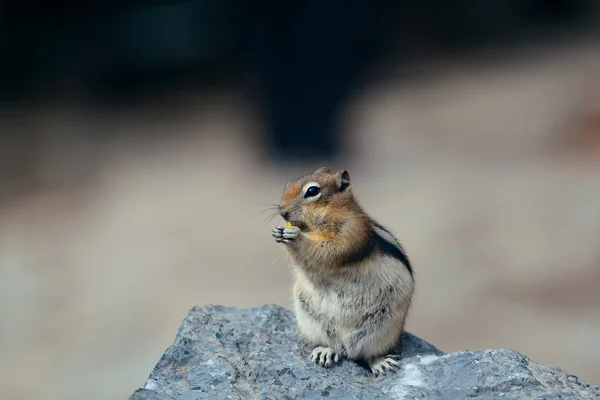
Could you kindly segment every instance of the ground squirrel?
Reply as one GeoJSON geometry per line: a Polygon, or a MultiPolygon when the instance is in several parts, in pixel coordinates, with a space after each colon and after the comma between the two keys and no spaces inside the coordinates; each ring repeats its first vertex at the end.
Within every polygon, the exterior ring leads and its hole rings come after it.
{"type": "Polygon", "coordinates": [[[287,183],[278,209],[287,226],[273,228],[272,233],[277,243],[282,243],[293,260],[296,279],[293,292],[296,320],[303,338],[315,347],[311,355],[312,360],[328,368],[343,356],[356,361],[366,361],[375,376],[395,369],[399,364],[393,353],[399,344],[412,297],[415,283],[410,262],[398,240],[385,228],[364,212],[352,193],[349,173],[344,170],[334,174],[327,168],[321,168],[313,173],[287,183]]]}

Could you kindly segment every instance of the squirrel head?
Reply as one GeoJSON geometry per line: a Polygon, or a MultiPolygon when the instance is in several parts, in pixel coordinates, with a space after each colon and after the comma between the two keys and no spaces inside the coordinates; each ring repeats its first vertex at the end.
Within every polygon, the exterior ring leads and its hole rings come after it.
{"type": "Polygon", "coordinates": [[[352,194],[349,174],[345,169],[333,174],[329,168],[323,167],[310,174],[289,182],[284,190],[279,207],[280,215],[288,222],[304,231],[320,230],[339,223],[351,213],[360,209],[352,194]]]}

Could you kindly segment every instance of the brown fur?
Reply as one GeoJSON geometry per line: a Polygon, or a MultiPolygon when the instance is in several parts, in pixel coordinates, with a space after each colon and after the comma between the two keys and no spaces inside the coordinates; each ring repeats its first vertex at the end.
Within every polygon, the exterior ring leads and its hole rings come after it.
{"type": "Polygon", "coordinates": [[[313,173],[290,182],[284,190],[279,207],[281,215],[295,227],[289,235],[297,235],[284,237],[285,227],[274,228],[273,234],[278,242],[283,242],[285,249],[295,264],[296,278],[294,289],[294,301],[298,326],[304,339],[315,346],[312,357],[325,366],[331,365],[333,355],[343,355],[353,359],[366,359],[374,374],[384,373],[398,363],[388,356],[398,345],[413,294],[414,280],[410,264],[400,244],[392,234],[369,217],[357,202],[352,192],[349,175],[345,170],[334,174],[328,168],[321,168],[313,173]],[[320,186],[320,195],[305,197],[303,191],[311,181],[320,186]],[[325,361],[319,357],[321,353],[326,354],[325,361]]]}
{"type": "Polygon", "coordinates": [[[322,266],[339,267],[358,252],[368,251],[372,234],[371,219],[362,209],[354,197],[350,185],[341,191],[341,177],[345,170],[334,174],[323,168],[289,183],[284,191],[279,207],[282,213],[289,212],[291,216],[287,219],[291,224],[300,228],[311,240],[303,243],[302,247],[293,247],[287,248],[294,259],[310,265],[318,264],[322,266]],[[316,182],[321,186],[322,197],[314,202],[305,202],[303,196],[302,189],[308,182],[316,182]]]}

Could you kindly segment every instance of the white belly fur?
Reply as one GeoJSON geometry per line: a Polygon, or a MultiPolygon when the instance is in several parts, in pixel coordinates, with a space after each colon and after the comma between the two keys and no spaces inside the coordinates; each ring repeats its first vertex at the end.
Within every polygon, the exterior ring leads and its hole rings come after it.
{"type": "Polygon", "coordinates": [[[414,281],[407,269],[398,261],[392,258],[382,257],[377,265],[373,265],[369,272],[361,274],[358,282],[340,281],[327,287],[313,283],[298,266],[296,270],[297,276],[294,292],[294,303],[297,323],[302,336],[313,345],[330,347],[352,359],[365,359],[382,355],[393,349],[403,328],[414,288],[414,281]],[[368,325],[368,329],[356,328],[371,310],[382,308],[390,311],[384,318],[368,325]],[[396,290],[390,295],[380,293],[391,286],[396,290]],[[310,308],[310,313],[306,311],[306,304],[310,308]]]}

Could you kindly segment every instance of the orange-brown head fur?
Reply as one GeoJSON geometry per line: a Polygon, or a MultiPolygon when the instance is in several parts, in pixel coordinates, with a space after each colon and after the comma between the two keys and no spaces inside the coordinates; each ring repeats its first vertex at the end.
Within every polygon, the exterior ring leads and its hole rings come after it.
{"type": "Polygon", "coordinates": [[[284,219],[300,229],[308,240],[300,241],[296,245],[287,247],[297,261],[305,265],[319,265],[342,266],[363,259],[371,254],[374,244],[373,240],[374,234],[370,217],[363,211],[353,195],[348,172],[344,170],[332,174],[328,168],[320,168],[311,174],[297,179],[289,183],[284,191],[279,207],[280,213],[284,219]],[[318,186],[319,194],[315,196],[308,196],[308,189],[312,186],[318,186]]]}
{"type": "Polygon", "coordinates": [[[338,232],[343,224],[349,220],[366,216],[352,194],[352,189],[350,183],[350,177],[347,171],[343,170],[333,174],[328,168],[320,168],[311,174],[302,177],[288,183],[283,193],[279,207],[280,213],[284,219],[305,232],[318,231],[325,231],[338,232]],[[317,199],[306,196],[306,192],[313,182],[317,185],[320,192],[317,199]]]}
{"type": "Polygon", "coordinates": [[[292,241],[286,248],[295,260],[306,269],[316,268],[322,272],[322,266],[341,267],[353,264],[373,255],[375,234],[371,219],[363,210],[353,196],[348,172],[343,170],[333,174],[328,168],[320,168],[314,172],[290,182],[284,190],[279,207],[279,212],[284,219],[301,230],[305,239],[292,241]],[[311,194],[308,189],[312,187],[318,187],[311,194]]]}

